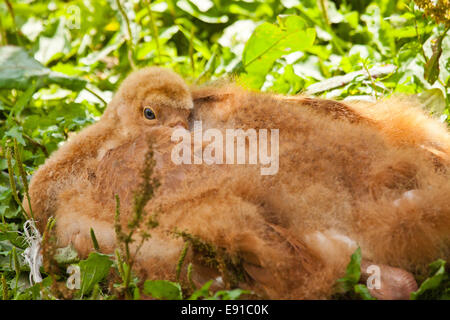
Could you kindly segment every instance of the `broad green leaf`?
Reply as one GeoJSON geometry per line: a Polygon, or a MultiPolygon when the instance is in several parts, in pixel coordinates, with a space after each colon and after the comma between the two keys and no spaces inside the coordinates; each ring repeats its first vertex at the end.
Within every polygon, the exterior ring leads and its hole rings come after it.
{"type": "Polygon", "coordinates": [[[425,298],[427,294],[432,294],[431,290],[432,291],[439,288],[442,282],[448,278],[448,276],[445,271],[445,267],[446,261],[440,259],[430,264],[431,276],[424,281],[416,292],[411,293],[411,299],[414,300],[425,298]]]}
{"type": "Polygon", "coordinates": [[[62,56],[70,51],[70,42],[69,37],[70,35],[68,31],[65,27],[65,20],[61,19],[59,22],[54,34],[50,37],[43,36],[39,37],[39,50],[35,53],[34,58],[45,65],[46,65],[53,60],[58,57],[62,56]]]}
{"type": "Polygon", "coordinates": [[[0,241],[4,241],[6,240],[10,242],[11,244],[15,244],[16,246],[21,247],[25,244],[23,237],[19,235],[16,231],[2,231],[0,234],[0,241]]]}
{"type": "Polygon", "coordinates": [[[446,103],[444,95],[441,89],[437,88],[433,88],[433,89],[422,91],[418,96],[420,100],[426,109],[435,115],[439,116],[440,115],[444,112],[446,107],[446,103]]]}
{"type": "Polygon", "coordinates": [[[146,280],[144,284],[143,290],[144,294],[149,295],[157,299],[172,300],[182,300],[182,295],[181,286],[177,283],[165,280],[146,280]]]}
{"type": "Polygon", "coordinates": [[[270,90],[278,93],[294,94],[298,92],[304,87],[305,82],[299,75],[295,74],[294,69],[292,65],[288,64],[285,68],[283,73],[273,84],[270,88],[270,90]]]}
{"type": "Polygon", "coordinates": [[[103,280],[108,274],[113,263],[109,256],[95,252],[89,254],[88,259],[79,262],[80,269],[81,275],[81,286],[80,290],[82,295],[87,294],[92,290],[95,284],[103,280]]]}
{"type": "Polygon", "coordinates": [[[295,16],[289,16],[280,20],[280,25],[277,26],[269,23],[264,23],[258,26],[248,41],[244,49],[242,59],[244,67],[248,74],[258,78],[254,84],[258,89],[264,82],[265,76],[270,70],[274,62],[282,56],[297,51],[304,51],[311,47],[315,38],[315,30],[311,28],[307,28],[302,18],[295,16]]]}
{"type": "Polygon", "coordinates": [[[361,250],[359,247],[352,255],[349,263],[346,269],[346,274],[344,277],[337,280],[338,291],[342,292],[346,292],[352,289],[359,282],[361,274],[361,250]]]}
{"type": "Polygon", "coordinates": [[[0,48],[0,89],[15,89],[26,90],[32,85],[33,81],[36,81],[36,87],[39,88],[52,83],[77,91],[81,90],[85,86],[86,81],[82,79],[67,76],[63,74],[55,72],[45,67],[32,57],[22,48],[14,46],[4,46],[0,48]]]}
{"type": "Polygon", "coordinates": [[[42,21],[33,17],[32,17],[21,27],[21,32],[30,40],[34,42],[39,35],[43,30],[44,30],[42,21]]]}

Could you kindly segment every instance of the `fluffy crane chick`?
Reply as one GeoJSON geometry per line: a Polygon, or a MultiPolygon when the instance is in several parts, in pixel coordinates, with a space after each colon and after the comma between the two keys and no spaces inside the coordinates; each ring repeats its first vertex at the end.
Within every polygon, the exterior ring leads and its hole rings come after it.
{"type": "Polygon", "coordinates": [[[115,246],[114,220],[115,194],[120,197],[123,228],[133,215],[133,192],[142,181],[142,171],[150,142],[156,164],[154,174],[161,184],[145,207],[146,214],[158,217],[158,226],[150,231],[152,236],[142,247],[137,257],[136,270],[145,278],[174,279],[176,265],[184,244],[183,239],[173,235],[181,231],[193,244],[186,259],[193,264],[193,280],[199,284],[218,277],[217,285],[236,286],[253,290],[259,297],[296,299],[330,298],[336,280],[343,275],[351,254],[360,246],[363,255],[362,272],[365,280],[367,267],[373,264],[381,267],[381,288],[372,289],[372,294],[383,299],[407,298],[416,285],[409,272],[424,272],[428,263],[438,258],[449,259],[450,242],[449,171],[450,139],[447,129],[403,100],[388,100],[369,105],[349,105],[332,101],[300,97],[290,98],[252,92],[230,85],[190,88],[175,74],[165,69],[149,68],[133,73],[123,83],[99,122],[85,129],[61,147],[33,176],[30,187],[31,205],[42,226],[50,215],[57,219],[56,232],[61,247],[71,243],[85,256],[92,248],[89,231],[93,227],[103,252],[111,252],[115,246]],[[261,175],[262,164],[199,164],[176,164],[170,159],[176,143],[171,138],[176,128],[185,127],[195,136],[194,123],[202,120],[203,129],[214,128],[226,135],[226,129],[279,129],[279,169],[274,175],[261,175]]]}
{"type": "MultiPolygon", "coordinates": [[[[117,94],[108,106],[99,122],[87,128],[68,141],[56,152],[47,161],[33,176],[30,188],[30,196],[33,210],[36,214],[39,226],[43,229],[48,218],[54,215],[58,220],[58,232],[77,244],[77,248],[85,254],[90,246],[86,241],[85,226],[91,225],[104,237],[110,237],[107,244],[112,248],[115,244],[110,228],[114,214],[108,206],[115,195],[119,195],[124,204],[131,204],[147,150],[149,138],[163,146],[173,129],[180,127],[187,127],[188,116],[193,106],[191,95],[184,81],[176,74],[164,69],[152,68],[137,72],[128,78],[120,88],[117,94]],[[91,199],[96,189],[100,192],[95,200],[91,199]],[[61,197],[66,197],[70,202],[65,202],[61,197]],[[65,211],[64,219],[60,214],[65,211]]],[[[155,157],[160,158],[161,154],[155,151],[155,157]]],[[[124,220],[129,219],[128,215],[124,213],[124,220]]],[[[68,242],[61,238],[61,243],[68,242]]]]}

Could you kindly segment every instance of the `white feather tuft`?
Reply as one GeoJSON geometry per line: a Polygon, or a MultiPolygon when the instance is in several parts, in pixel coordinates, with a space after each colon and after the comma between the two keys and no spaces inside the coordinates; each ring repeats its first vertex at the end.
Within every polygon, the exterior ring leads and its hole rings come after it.
{"type": "Polygon", "coordinates": [[[24,258],[30,269],[30,273],[29,278],[31,285],[42,282],[42,277],[40,273],[40,268],[43,262],[43,258],[41,252],[41,247],[42,237],[36,227],[34,220],[27,220],[24,225],[24,238],[28,245],[22,254],[24,258]]]}

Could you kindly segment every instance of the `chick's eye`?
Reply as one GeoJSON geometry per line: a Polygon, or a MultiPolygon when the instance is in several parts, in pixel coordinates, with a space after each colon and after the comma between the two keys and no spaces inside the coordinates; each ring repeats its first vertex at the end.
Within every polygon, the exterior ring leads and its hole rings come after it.
{"type": "Polygon", "coordinates": [[[151,108],[145,108],[144,111],[144,115],[147,119],[151,120],[156,119],[156,116],[154,112],[151,108]]]}

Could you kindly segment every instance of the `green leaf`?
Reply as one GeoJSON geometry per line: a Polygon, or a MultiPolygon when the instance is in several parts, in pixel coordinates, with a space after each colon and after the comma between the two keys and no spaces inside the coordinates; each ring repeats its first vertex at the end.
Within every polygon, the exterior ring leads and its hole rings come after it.
{"type": "Polygon", "coordinates": [[[248,74],[253,75],[259,78],[254,84],[258,89],[264,82],[265,76],[271,69],[274,62],[283,55],[298,51],[304,51],[311,47],[315,38],[315,30],[311,28],[306,28],[302,18],[295,16],[289,16],[280,20],[280,25],[278,26],[268,23],[264,23],[257,27],[248,41],[244,49],[242,59],[244,67],[248,74]]]}
{"type": "Polygon", "coordinates": [[[25,243],[23,237],[18,234],[17,231],[2,231],[0,234],[0,241],[4,241],[6,240],[10,242],[10,243],[19,247],[22,247],[25,243]]]}
{"type": "Polygon", "coordinates": [[[209,300],[236,300],[240,298],[243,294],[250,294],[251,292],[246,290],[238,289],[235,289],[231,290],[227,290],[217,291],[214,295],[213,297],[206,299],[209,300]]]}
{"type": "Polygon", "coordinates": [[[270,88],[270,90],[276,92],[276,93],[295,94],[301,90],[304,86],[305,82],[301,77],[294,73],[294,69],[292,65],[288,64],[285,68],[283,74],[278,78],[276,80],[270,88]]]}
{"type": "Polygon", "coordinates": [[[26,144],[22,134],[22,128],[17,126],[15,126],[6,132],[5,131],[5,136],[8,136],[17,140],[17,142],[25,146],[26,144]]]}
{"type": "Polygon", "coordinates": [[[209,14],[207,13],[203,13],[196,8],[196,6],[189,1],[185,0],[179,0],[181,1],[177,1],[176,5],[182,10],[196,18],[204,22],[213,24],[224,23],[228,22],[229,19],[228,16],[224,15],[219,16],[218,14],[216,15],[209,14]]]}
{"type": "Polygon", "coordinates": [[[432,294],[432,291],[439,288],[442,282],[448,278],[448,276],[445,271],[445,267],[446,261],[442,260],[443,259],[439,259],[429,265],[431,274],[433,274],[429,278],[424,281],[416,292],[411,293],[411,299],[414,300],[421,299],[425,298],[428,294],[432,294]]]}
{"type": "Polygon", "coordinates": [[[422,91],[418,96],[420,100],[426,109],[435,115],[439,116],[443,114],[445,110],[446,106],[446,103],[444,95],[441,89],[437,88],[433,88],[433,89],[422,91]]]}
{"type": "Polygon", "coordinates": [[[34,18],[36,17],[32,17],[27,20],[27,22],[21,27],[21,31],[30,41],[34,42],[39,35],[43,30],[43,24],[41,20],[34,18]]]}
{"type": "Polygon", "coordinates": [[[337,280],[338,290],[340,292],[346,292],[352,289],[356,285],[357,285],[360,279],[361,273],[361,250],[359,247],[352,255],[349,263],[346,269],[346,275],[342,278],[337,280]]]}
{"type": "Polygon", "coordinates": [[[92,239],[94,249],[98,252],[100,252],[100,250],[98,242],[94,231],[93,228],[90,228],[91,241],[92,239]]]}
{"type": "Polygon", "coordinates": [[[204,58],[206,59],[210,59],[211,55],[210,49],[208,45],[198,39],[193,35],[192,35],[190,31],[180,25],[178,27],[181,32],[182,32],[189,42],[192,42],[193,47],[197,52],[201,53],[204,58]]]}
{"type": "Polygon", "coordinates": [[[368,289],[365,285],[361,284],[358,284],[354,286],[354,290],[356,293],[360,295],[360,297],[364,300],[376,300],[376,298],[372,297],[368,289]]]}
{"type": "Polygon", "coordinates": [[[39,88],[52,83],[77,91],[78,91],[85,87],[86,81],[82,79],[67,76],[63,74],[55,72],[45,67],[32,57],[22,48],[14,46],[4,46],[0,48],[0,89],[15,89],[26,90],[32,85],[33,81],[36,81],[36,87],[39,88]]]}
{"type": "Polygon", "coordinates": [[[101,281],[108,275],[110,268],[113,263],[108,255],[102,254],[95,252],[89,254],[88,259],[79,262],[80,269],[81,275],[81,286],[80,290],[82,295],[89,293],[93,289],[94,285],[101,281]]]}
{"type": "Polygon", "coordinates": [[[54,34],[50,37],[42,36],[39,37],[39,48],[35,55],[35,59],[46,65],[53,60],[58,57],[62,56],[70,51],[70,39],[69,41],[70,34],[65,27],[65,19],[60,19],[60,20],[54,34]]]}
{"type": "Polygon", "coordinates": [[[104,46],[102,50],[96,51],[93,52],[88,55],[87,56],[80,59],[80,63],[84,64],[85,65],[91,65],[106,57],[112,52],[121,46],[125,41],[125,37],[124,35],[120,33],[115,36],[104,46]]]}
{"type": "Polygon", "coordinates": [[[36,90],[36,83],[34,80],[31,85],[27,88],[25,92],[23,92],[15,104],[12,110],[13,113],[14,111],[15,116],[19,116],[24,108],[27,106],[33,95],[36,90]]]}
{"type": "Polygon", "coordinates": [[[440,71],[439,64],[439,60],[442,53],[443,52],[442,47],[442,41],[445,35],[446,34],[443,34],[437,39],[433,42],[432,43],[432,50],[433,54],[432,55],[425,65],[424,70],[424,78],[429,82],[427,83],[433,84],[438,78],[440,71]]]}
{"type": "Polygon", "coordinates": [[[72,245],[73,244],[71,244],[66,247],[62,248],[58,248],[54,256],[55,261],[59,264],[72,264],[78,262],[79,258],[77,252],[72,245]]]}
{"type": "Polygon", "coordinates": [[[144,284],[143,290],[144,294],[149,295],[157,299],[174,300],[182,300],[182,293],[181,286],[177,283],[165,280],[146,280],[144,284]]]}
{"type": "Polygon", "coordinates": [[[424,78],[431,84],[433,84],[437,79],[439,75],[440,70],[439,67],[439,60],[440,56],[442,53],[442,49],[440,48],[441,49],[433,53],[431,57],[426,64],[424,68],[424,78]]]}
{"type": "Polygon", "coordinates": [[[196,290],[189,298],[189,300],[197,300],[202,297],[206,298],[210,296],[210,294],[209,289],[213,282],[213,280],[209,280],[211,281],[206,282],[201,288],[196,290]]]}

